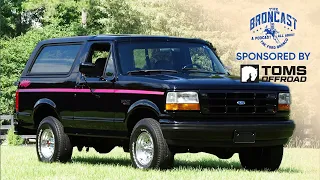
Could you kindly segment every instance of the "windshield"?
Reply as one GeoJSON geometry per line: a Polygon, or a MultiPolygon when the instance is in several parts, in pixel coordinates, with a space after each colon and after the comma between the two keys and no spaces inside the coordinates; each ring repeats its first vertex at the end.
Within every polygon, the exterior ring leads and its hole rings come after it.
{"type": "Polygon", "coordinates": [[[221,74],[225,74],[227,73],[220,62],[216,56],[212,51],[207,45],[194,43],[176,42],[131,42],[126,43],[119,43],[118,50],[120,61],[121,70],[123,74],[128,74],[134,72],[150,72],[148,71],[157,72],[194,72],[206,73],[221,74]]]}

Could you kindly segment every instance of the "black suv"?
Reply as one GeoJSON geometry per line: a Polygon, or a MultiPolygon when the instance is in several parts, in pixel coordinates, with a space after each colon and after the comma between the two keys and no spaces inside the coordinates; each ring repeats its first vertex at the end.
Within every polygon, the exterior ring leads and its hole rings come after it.
{"type": "Polygon", "coordinates": [[[283,146],[293,134],[295,123],[289,118],[290,106],[290,94],[287,86],[265,82],[255,83],[241,83],[238,77],[230,75],[218,57],[212,44],[205,40],[162,36],[116,35],[99,35],[53,39],[42,41],[37,45],[26,65],[18,84],[15,107],[17,123],[16,127],[19,134],[37,134],[37,153],[40,161],[49,162],[59,161],[64,162],[71,160],[73,146],[80,150],[84,147],[93,147],[98,153],[108,153],[116,146],[122,146],[125,152],[130,152],[133,165],[141,169],[158,168],[166,169],[173,166],[175,153],[198,152],[205,152],[213,154],[223,159],[227,159],[238,153],[243,167],[247,169],[261,169],[276,170],[280,165],[283,154],[283,146]]]}

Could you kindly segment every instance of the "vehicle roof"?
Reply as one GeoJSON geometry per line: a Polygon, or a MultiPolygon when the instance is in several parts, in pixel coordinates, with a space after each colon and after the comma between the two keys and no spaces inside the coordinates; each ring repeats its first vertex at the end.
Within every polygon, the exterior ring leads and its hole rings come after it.
{"type": "Polygon", "coordinates": [[[55,38],[41,41],[40,44],[62,43],[73,42],[95,41],[140,41],[147,40],[172,41],[193,42],[203,43],[208,44],[208,42],[204,40],[197,38],[186,38],[171,36],[163,36],[147,35],[127,34],[121,34],[119,35],[105,35],[85,36],[75,36],[73,37],[55,38]]]}

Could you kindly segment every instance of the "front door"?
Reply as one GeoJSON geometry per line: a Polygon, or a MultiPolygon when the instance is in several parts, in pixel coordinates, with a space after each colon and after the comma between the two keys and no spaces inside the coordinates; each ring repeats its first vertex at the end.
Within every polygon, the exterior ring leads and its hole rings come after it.
{"type": "Polygon", "coordinates": [[[90,62],[95,64],[96,71],[92,74],[84,75],[79,73],[79,76],[77,81],[75,97],[75,107],[73,128],[76,134],[82,135],[97,136],[112,136],[113,123],[114,119],[114,112],[112,103],[114,85],[113,79],[114,73],[110,72],[114,69],[113,63],[113,59],[111,53],[112,47],[110,43],[106,42],[90,42],[87,46],[87,50],[84,52],[89,52],[85,60],[86,62],[90,62]]]}

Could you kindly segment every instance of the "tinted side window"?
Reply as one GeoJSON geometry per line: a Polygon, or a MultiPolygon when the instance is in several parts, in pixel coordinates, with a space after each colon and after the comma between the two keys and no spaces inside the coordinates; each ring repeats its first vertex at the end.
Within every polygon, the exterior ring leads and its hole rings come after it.
{"type": "Polygon", "coordinates": [[[107,60],[110,52],[111,46],[109,43],[93,43],[90,48],[90,51],[88,56],[86,60],[86,62],[93,63],[95,64],[95,69],[94,73],[90,74],[86,74],[86,76],[93,77],[98,77],[102,76],[104,71],[107,60]]]}
{"type": "Polygon", "coordinates": [[[48,46],[43,48],[38,56],[35,61],[30,71],[31,74],[36,73],[41,73],[45,74],[52,73],[68,73],[70,70],[79,50],[81,45],[56,45],[54,46],[48,46]]]}
{"type": "Polygon", "coordinates": [[[113,76],[115,71],[114,68],[114,62],[112,56],[113,55],[110,55],[107,65],[105,72],[106,76],[113,76]]]}

